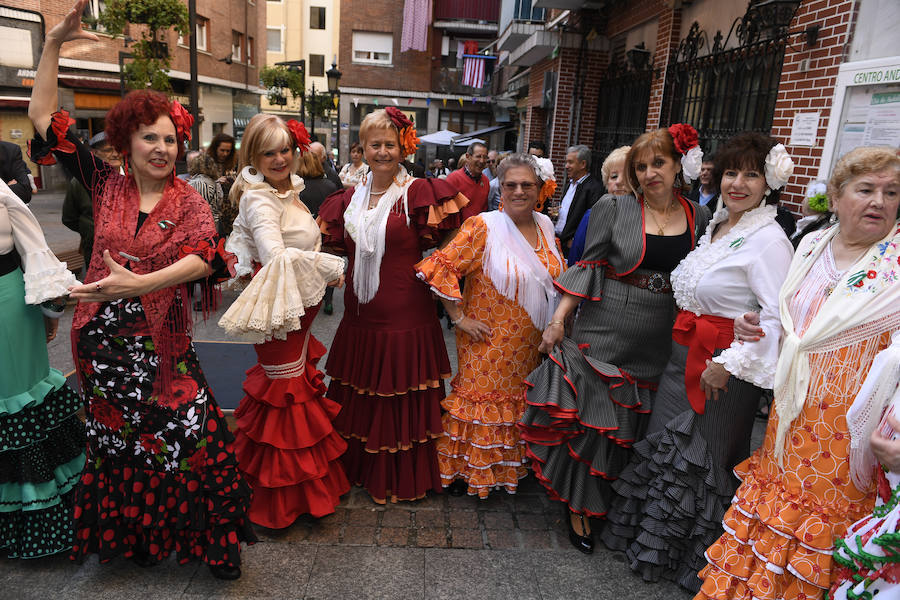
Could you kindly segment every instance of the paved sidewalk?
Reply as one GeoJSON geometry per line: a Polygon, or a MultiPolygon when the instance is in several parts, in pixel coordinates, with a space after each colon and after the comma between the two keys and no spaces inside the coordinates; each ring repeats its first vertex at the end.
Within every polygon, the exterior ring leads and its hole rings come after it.
{"type": "MultiPolygon", "coordinates": [[[[345,495],[336,514],[319,520],[303,518],[287,529],[276,531],[257,528],[260,542],[243,552],[243,577],[234,583],[213,579],[203,564],[177,565],[173,559],[150,569],[142,569],[121,558],[100,566],[95,556],[79,567],[61,556],[29,561],[0,560],[0,600],[51,599],[92,600],[128,598],[333,599],[381,598],[402,599],[448,598],[595,599],[633,598],[685,600],[691,596],[672,583],[646,584],[626,566],[623,555],[605,550],[600,543],[594,555],[584,556],[569,545],[562,505],[549,501],[541,486],[529,475],[514,496],[495,491],[487,500],[433,494],[418,502],[384,506],[373,503],[363,489],[355,488],[345,495]]],[[[55,252],[77,246],[78,237],[58,224],[62,194],[40,193],[31,204],[55,252]]],[[[61,322],[59,336],[49,347],[52,365],[67,373],[72,367],[69,340],[72,310],[70,306],[61,322]]],[[[318,314],[312,333],[329,346],[343,311],[343,293],[335,293],[335,315],[318,314]]],[[[220,311],[206,322],[195,323],[194,339],[212,341],[228,339],[215,323],[235,294],[226,291],[220,311]]],[[[448,351],[455,372],[455,338],[444,328],[448,351]]],[[[234,365],[243,371],[252,365],[234,365]]]]}

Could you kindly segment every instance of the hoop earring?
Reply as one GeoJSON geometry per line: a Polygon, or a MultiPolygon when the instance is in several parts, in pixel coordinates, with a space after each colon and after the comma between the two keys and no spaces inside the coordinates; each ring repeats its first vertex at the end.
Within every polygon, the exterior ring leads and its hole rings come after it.
{"type": "Polygon", "coordinates": [[[255,184],[263,182],[264,176],[254,167],[248,165],[244,167],[241,171],[241,177],[246,181],[251,184],[255,184]]]}

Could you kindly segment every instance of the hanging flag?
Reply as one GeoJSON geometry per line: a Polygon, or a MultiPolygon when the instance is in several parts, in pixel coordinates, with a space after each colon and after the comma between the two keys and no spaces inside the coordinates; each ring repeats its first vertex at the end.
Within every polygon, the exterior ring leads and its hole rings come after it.
{"type": "Polygon", "coordinates": [[[375,100],[373,101],[375,106],[379,106],[379,99],[375,98],[377,99],[373,99],[375,100]]]}
{"type": "Polygon", "coordinates": [[[457,98],[458,101],[460,106],[462,107],[464,102],[462,98],[457,98]]]}
{"type": "Polygon", "coordinates": [[[332,100],[334,107],[334,108],[338,108],[340,99],[339,98],[336,94],[332,99],[332,100]]]}
{"type": "Polygon", "coordinates": [[[410,97],[407,101],[407,105],[411,105],[413,101],[412,97],[411,99],[410,97]]]}
{"type": "Polygon", "coordinates": [[[430,98],[426,98],[426,106],[430,106],[432,99],[430,98]]]}
{"type": "Polygon", "coordinates": [[[399,103],[397,98],[393,98],[391,99],[395,106],[399,106],[399,103]]]}
{"type": "Polygon", "coordinates": [[[476,97],[472,97],[472,103],[474,104],[478,101],[476,97]]]}
{"type": "Polygon", "coordinates": [[[477,54],[478,51],[477,42],[471,41],[466,41],[464,47],[463,78],[462,85],[478,88],[483,87],[485,78],[485,59],[477,54]]]}
{"type": "Polygon", "coordinates": [[[447,98],[443,98],[445,99],[442,99],[443,105],[445,108],[447,104],[447,98]]]}
{"type": "Polygon", "coordinates": [[[354,97],[353,100],[354,107],[358,107],[359,101],[360,103],[360,98],[356,97],[354,97]]]}

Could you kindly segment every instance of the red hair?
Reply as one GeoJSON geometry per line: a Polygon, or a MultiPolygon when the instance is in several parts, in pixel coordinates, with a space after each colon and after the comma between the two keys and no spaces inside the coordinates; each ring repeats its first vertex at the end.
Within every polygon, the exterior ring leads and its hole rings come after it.
{"type": "MultiPolygon", "coordinates": [[[[164,93],[151,90],[136,90],[129,93],[107,113],[105,121],[105,130],[107,139],[114,148],[124,155],[128,153],[130,149],[131,138],[141,125],[152,125],[163,115],[169,116],[172,104],[164,93]]],[[[184,151],[184,139],[179,135],[178,142],[178,156],[180,159],[184,151]]]]}

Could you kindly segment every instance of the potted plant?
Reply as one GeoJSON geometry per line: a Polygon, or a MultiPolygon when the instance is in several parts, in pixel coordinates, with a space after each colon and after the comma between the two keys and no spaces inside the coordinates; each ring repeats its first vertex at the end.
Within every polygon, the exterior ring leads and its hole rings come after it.
{"type": "Polygon", "coordinates": [[[122,35],[128,24],[143,25],[140,39],[135,42],[131,52],[133,60],[124,66],[126,85],[131,89],[149,88],[165,91],[171,90],[168,74],[171,62],[167,43],[161,34],[172,27],[181,35],[187,35],[189,28],[189,20],[187,8],[180,0],[109,0],[99,18],[99,22],[107,32],[114,36],[122,35]]]}
{"type": "Polygon", "coordinates": [[[270,104],[284,106],[288,103],[285,94],[285,90],[289,91],[294,99],[301,97],[304,92],[304,78],[302,73],[298,70],[292,70],[287,67],[279,65],[280,66],[266,66],[261,69],[260,74],[260,80],[262,87],[269,89],[267,97],[270,104]]]}

